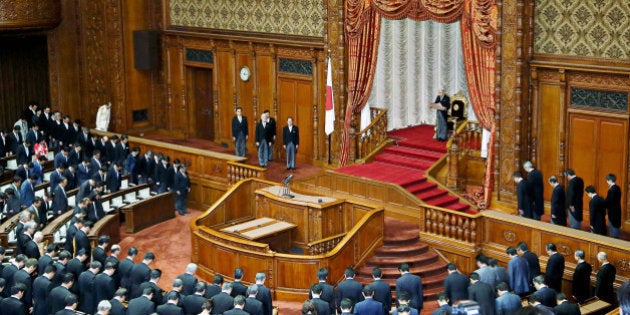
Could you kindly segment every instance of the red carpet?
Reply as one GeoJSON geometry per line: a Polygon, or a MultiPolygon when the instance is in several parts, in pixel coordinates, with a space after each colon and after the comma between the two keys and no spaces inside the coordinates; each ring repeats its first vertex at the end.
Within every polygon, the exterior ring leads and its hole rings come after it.
{"type": "Polygon", "coordinates": [[[428,182],[424,174],[426,170],[442,157],[447,151],[445,142],[440,142],[433,139],[433,125],[422,125],[388,132],[388,136],[396,141],[396,145],[387,148],[375,157],[373,162],[360,165],[355,165],[338,169],[337,172],[393,183],[401,186],[428,204],[459,211],[470,211],[469,205],[460,202],[459,198],[449,195],[448,191],[441,189],[434,183],[428,182]]]}

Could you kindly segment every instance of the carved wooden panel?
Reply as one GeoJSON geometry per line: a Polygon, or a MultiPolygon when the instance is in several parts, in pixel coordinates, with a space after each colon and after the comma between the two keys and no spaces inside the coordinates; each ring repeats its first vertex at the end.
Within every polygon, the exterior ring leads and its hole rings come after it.
{"type": "Polygon", "coordinates": [[[2,0],[0,3],[0,28],[4,31],[17,31],[45,30],[55,27],[61,20],[61,0],[2,0]]]}

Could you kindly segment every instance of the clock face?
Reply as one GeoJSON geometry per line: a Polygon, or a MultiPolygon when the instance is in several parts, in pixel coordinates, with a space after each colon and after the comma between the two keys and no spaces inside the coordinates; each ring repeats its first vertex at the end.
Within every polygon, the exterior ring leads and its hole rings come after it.
{"type": "Polygon", "coordinates": [[[248,81],[251,75],[250,70],[247,66],[243,66],[240,70],[240,79],[243,81],[248,81]]]}

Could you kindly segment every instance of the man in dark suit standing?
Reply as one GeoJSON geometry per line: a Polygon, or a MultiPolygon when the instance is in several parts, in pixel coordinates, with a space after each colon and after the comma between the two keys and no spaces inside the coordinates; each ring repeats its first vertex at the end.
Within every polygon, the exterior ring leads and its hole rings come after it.
{"type": "Polygon", "coordinates": [[[0,157],[5,157],[9,155],[10,149],[10,145],[6,130],[4,129],[0,129],[0,157]]]}
{"type": "Polygon", "coordinates": [[[258,293],[256,296],[257,299],[262,302],[263,308],[263,315],[272,315],[273,311],[271,292],[264,284],[266,277],[265,273],[261,272],[258,272],[255,277],[256,284],[258,288],[258,293]]]}
{"type": "Polygon", "coordinates": [[[312,296],[310,299],[317,309],[317,314],[320,315],[331,315],[329,303],[325,301],[320,298],[322,291],[322,286],[318,284],[316,284],[312,286],[312,287],[309,294],[312,296]]]}
{"type": "Polygon", "coordinates": [[[375,301],[382,303],[383,307],[384,314],[388,314],[392,304],[392,296],[390,284],[380,279],[382,276],[382,270],[379,268],[374,268],[372,272],[372,277],[374,280],[370,285],[374,292],[373,297],[375,301]]]}
{"type": "Polygon", "coordinates": [[[154,291],[152,287],[148,287],[143,290],[142,295],[136,298],[130,300],[128,304],[127,314],[140,315],[151,315],[155,310],[155,306],[152,300],[153,295],[154,291]]]}
{"type": "Polygon", "coordinates": [[[611,304],[616,305],[616,298],[613,285],[616,275],[616,269],[607,259],[607,254],[604,252],[599,252],[597,255],[597,259],[601,266],[597,273],[595,290],[595,294],[598,298],[611,304]]]}
{"type": "Polygon", "coordinates": [[[54,196],[52,205],[54,216],[56,217],[64,213],[68,210],[68,200],[65,188],[67,185],[68,180],[64,177],[61,177],[61,180],[56,188],[54,192],[54,196]]]}
{"type": "Polygon", "coordinates": [[[85,313],[89,314],[94,312],[98,303],[96,299],[96,289],[94,281],[96,276],[99,272],[101,270],[102,266],[100,262],[95,261],[91,263],[89,269],[81,273],[79,277],[77,282],[79,290],[78,289],[79,297],[79,310],[85,313]]]}
{"type": "Polygon", "coordinates": [[[33,298],[34,304],[33,315],[47,315],[47,300],[50,293],[53,287],[51,282],[55,275],[57,270],[56,266],[50,265],[46,265],[43,271],[44,272],[40,272],[40,276],[35,279],[33,283],[33,298]]]}
{"type": "Polygon", "coordinates": [[[125,301],[127,293],[127,290],[124,288],[118,288],[114,294],[114,298],[110,300],[110,305],[111,303],[112,307],[110,311],[110,315],[126,315],[127,313],[127,309],[125,305],[123,304],[125,301]]]}
{"type": "Polygon", "coordinates": [[[469,275],[471,285],[468,288],[468,299],[476,301],[480,305],[481,315],[495,315],[495,293],[493,288],[489,285],[481,281],[479,276],[475,271],[469,275]]]}
{"type": "Polygon", "coordinates": [[[551,176],[548,180],[549,184],[553,187],[551,199],[551,219],[550,223],[565,226],[567,225],[566,214],[566,203],[565,192],[563,186],[559,184],[556,176],[551,176]]]}
{"type": "Polygon", "coordinates": [[[84,249],[87,256],[87,260],[90,261],[91,253],[92,249],[91,244],[87,235],[88,235],[90,230],[93,225],[92,221],[84,221],[82,227],[78,230],[74,236],[74,251],[77,252],[81,249],[84,249]]]}
{"type": "Polygon", "coordinates": [[[170,292],[165,295],[166,300],[165,304],[157,306],[156,313],[160,315],[183,315],[184,313],[181,307],[178,306],[179,301],[179,297],[177,293],[173,292],[170,292]]]}
{"type": "Polygon", "coordinates": [[[186,268],[186,272],[178,276],[177,278],[181,279],[183,284],[182,292],[181,293],[186,296],[191,295],[195,292],[195,288],[198,281],[198,279],[194,276],[198,266],[194,263],[189,263],[186,268]]]}
{"type": "Polygon", "coordinates": [[[25,141],[20,145],[18,146],[16,154],[16,161],[18,165],[28,164],[30,162],[32,154],[30,153],[31,151],[31,143],[27,141],[25,141]]]}
{"type": "Polygon", "coordinates": [[[519,296],[513,293],[509,292],[509,288],[508,284],[504,282],[497,283],[496,289],[498,297],[495,300],[495,315],[510,315],[522,308],[521,300],[519,296]]]}
{"type": "Polygon", "coordinates": [[[564,273],[565,265],[565,260],[564,256],[558,253],[557,250],[556,245],[552,243],[548,243],[546,246],[546,251],[549,256],[546,268],[545,278],[545,282],[549,287],[557,292],[562,292],[562,281],[564,273]]]}
{"type": "Polygon", "coordinates": [[[8,297],[0,301],[0,314],[12,314],[19,315],[26,314],[26,307],[22,301],[26,289],[23,284],[18,283],[10,289],[11,295],[8,297]]]}
{"type": "Polygon", "coordinates": [[[523,165],[524,170],[528,173],[527,178],[528,185],[532,206],[532,214],[534,219],[539,220],[544,213],[544,186],[542,174],[539,170],[535,169],[530,161],[526,161],[523,165]]]}
{"type": "Polygon", "coordinates": [[[309,292],[309,299],[313,298],[312,297],[311,292],[314,285],[319,284],[322,288],[322,293],[320,296],[321,299],[329,303],[330,310],[330,314],[334,314],[336,309],[334,287],[331,285],[326,283],[327,278],[328,274],[328,270],[325,268],[320,268],[317,273],[318,282],[311,285],[311,289],[309,292]]]}
{"type": "Polygon", "coordinates": [[[70,290],[74,283],[74,276],[70,273],[68,273],[63,276],[61,285],[56,287],[51,290],[50,294],[47,299],[48,309],[48,314],[55,314],[60,310],[64,309],[65,305],[65,298],[68,296],[73,295],[70,290]]]}
{"type": "Polygon", "coordinates": [[[605,219],[606,213],[606,203],[604,199],[596,193],[595,186],[590,185],[585,188],[585,192],[586,192],[589,198],[591,198],[589,204],[590,224],[591,232],[602,235],[606,235],[607,231],[605,219]]]}
{"type": "Polygon", "coordinates": [[[270,115],[270,111],[266,108],[263,112],[266,118],[267,123],[270,125],[271,139],[271,143],[269,147],[268,154],[268,161],[273,161],[273,145],[275,142],[277,134],[277,126],[275,118],[271,117],[270,115]]]}
{"type": "Polygon", "coordinates": [[[248,125],[247,118],[242,115],[242,108],[237,106],[236,111],[236,115],[232,118],[232,138],[235,144],[235,151],[237,156],[245,156],[246,152],[246,142],[248,138],[248,125]]]}
{"type": "Polygon", "coordinates": [[[160,269],[152,269],[150,275],[150,280],[145,282],[141,283],[139,287],[139,291],[143,292],[147,287],[153,288],[153,295],[151,301],[157,306],[164,304],[165,300],[164,299],[164,289],[160,288],[158,284],[161,278],[162,272],[160,269]]]}
{"type": "Polygon", "coordinates": [[[120,179],[122,169],[122,165],[118,162],[114,162],[116,163],[113,163],[108,172],[106,178],[107,192],[108,190],[111,194],[120,190],[121,182],[121,177],[120,179]]]}
{"type": "Polygon", "coordinates": [[[444,281],[444,289],[449,301],[449,304],[462,300],[466,300],[468,297],[468,292],[467,290],[470,284],[468,277],[463,274],[459,273],[455,264],[450,262],[447,266],[448,275],[444,281]]]}
{"type": "Polygon", "coordinates": [[[572,295],[574,296],[578,303],[582,303],[586,300],[592,297],[591,292],[591,282],[592,266],[585,261],[585,254],[583,250],[575,250],[574,257],[576,261],[576,266],[573,274],[572,289],[572,295]]]}
{"type": "Polygon", "coordinates": [[[120,283],[121,287],[127,289],[127,297],[130,293],[131,288],[129,280],[130,272],[134,265],[134,260],[138,253],[137,247],[131,247],[128,249],[128,253],[127,257],[121,260],[118,265],[118,272],[120,276],[120,283]]]}
{"type": "Polygon", "coordinates": [[[528,182],[524,180],[520,172],[518,171],[513,174],[514,181],[517,185],[516,191],[517,195],[518,215],[528,218],[533,218],[531,206],[532,205],[528,186],[528,182]]]}
{"type": "Polygon", "coordinates": [[[22,146],[22,144],[24,140],[21,134],[21,129],[18,125],[13,127],[13,131],[8,137],[8,141],[7,141],[10,154],[17,154],[18,149],[21,144],[22,146]]]}
{"type": "Polygon", "coordinates": [[[246,300],[244,296],[240,295],[238,295],[238,296],[234,298],[234,304],[232,309],[228,311],[225,312],[224,315],[250,315],[249,313],[243,310],[245,306],[246,300]]]}
{"type": "Polygon", "coordinates": [[[286,152],[286,160],[287,170],[295,169],[295,159],[299,144],[299,131],[298,127],[293,125],[293,118],[289,117],[287,120],[287,125],[283,129],[283,147],[286,152]]]}
{"type": "Polygon", "coordinates": [[[422,281],[420,277],[414,274],[410,274],[410,269],[408,264],[404,263],[399,266],[398,270],[402,274],[396,281],[396,292],[407,291],[411,296],[410,306],[418,310],[418,312],[421,312],[423,305],[423,290],[422,281]]]}
{"type": "Polygon", "coordinates": [[[191,213],[187,209],[188,194],[190,191],[190,179],[186,171],[186,165],[182,164],[179,168],[179,172],[177,174],[174,179],[173,190],[175,193],[175,208],[181,216],[191,213]]]}
{"type": "Polygon", "coordinates": [[[548,307],[552,308],[556,306],[556,296],[557,292],[551,288],[549,288],[545,282],[544,278],[541,274],[533,279],[534,286],[536,290],[532,295],[538,296],[540,298],[540,302],[544,305],[548,307]]]}
{"type": "Polygon", "coordinates": [[[206,288],[206,283],[202,281],[197,283],[196,284],[194,290],[194,294],[188,295],[182,298],[181,304],[183,304],[184,314],[197,314],[201,313],[203,303],[207,300],[204,296],[206,288]]]}
{"type": "Polygon", "coordinates": [[[529,282],[531,291],[534,291],[533,278],[541,274],[540,264],[538,256],[534,253],[528,250],[528,247],[526,243],[521,241],[517,245],[517,251],[527,262],[529,269],[529,275],[530,277],[529,282]]]}
{"type": "Polygon", "coordinates": [[[229,282],[224,282],[222,286],[222,292],[216,295],[212,298],[215,304],[212,313],[215,314],[222,314],[234,307],[234,298],[230,296],[232,288],[232,284],[229,282]]]}
{"type": "Polygon", "coordinates": [[[608,174],[606,177],[606,181],[609,186],[609,189],[605,200],[608,213],[608,235],[615,238],[620,238],[621,220],[621,190],[617,184],[616,186],[616,176],[613,174],[608,174]]]}
{"type": "Polygon", "coordinates": [[[27,309],[32,306],[33,281],[32,274],[36,271],[38,266],[36,258],[29,258],[26,262],[23,268],[15,272],[13,279],[14,286],[18,284],[22,284],[25,288],[23,296],[21,299],[27,309]]]}
{"type": "Polygon", "coordinates": [[[138,297],[143,294],[140,290],[140,284],[150,280],[151,273],[150,264],[155,260],[155,255],[151,252],[145,253],[143,261],[139,263],[134,265],[129,272],[128,284],[131,289],[131,297],[138,297]]]}
{"type": "Polygon", "coordinates": [[[362,291],[362,285],[358,281],[354,280],[355,272],[353,268],[349,267],[345,269],[345,280],[341,282],[337,285],[337,293],[336,300],[340,301],[345,298],[349,298],[355,306],[359,302],[363,300],[362,291]]]}
{"type": "Polygon", "coordinates": [[[262,302],[257,299],[258,290],[258,286],[255,284],[253,284],[248,287],[248,296],[246,299],[246,303],[244,309],[247,312],[251,315],[263,315],[263,306],[262,302]]]}
{"type": "MultiPolygon", "coordinates": [[[[98,261],[104,266],[105,266],[105,262],[107,258],[107,245],[108,247],[110,241],[110,237],[107,235],[101,235],[98,239],[98,245],[94,249],[92,252],[92,257],[94,261],[98,261]]],[[[110,297],[108,300],[111,299],[110,297]]]]}
{"type": "Polygon", "coordinates": [[[354,310],[356,314],[371,314],[382,315],[387,314],[384,312],[384,308],[383,304],[373,299],[374,294],[374,290],[370,285],[366,285],[362,290],[362,294],[364,298],[364,300],[356,304],[354,310]]]}
{"type": "Polygon", "coordinates": [[[577,229],[581,229],[581,225],[583,218],[583,206],[584,184],[583,180],[575,174],[575,172],[571,169],[566,169],[565,174],[569,180],[568,183],[566,197],[567,207],[569,211],[570,227],[577,229]]]}
{"type": "Polygon", "coordinates": [[[271,149],[273,138],[272,128],[271,124],[267,121],[267,117],[264,113],[261,114],[261,118],[256,125],[255,134],[255,142],[258,149],[258,159],[260,167],[268,167],[268,163],[269,151],[271,149]]]}
{"type": "Polygon", "coordinates": [[[554,309],[556,315],[569,315],[580,314],[580,307],[576,304],[569,302],[565,294],[561,292],[557,294],[556,298],[557,302],[557,306],[554,309]]]}
{"type": "Polygon", "coordinates": [[[232,297],[235,297],[239,295],[247,296],[247,286],[246,286],[242,284],[243,272],[242,268],[239,267],[234,269],[234,277],[233,286],[231,294],[232,297]]]}

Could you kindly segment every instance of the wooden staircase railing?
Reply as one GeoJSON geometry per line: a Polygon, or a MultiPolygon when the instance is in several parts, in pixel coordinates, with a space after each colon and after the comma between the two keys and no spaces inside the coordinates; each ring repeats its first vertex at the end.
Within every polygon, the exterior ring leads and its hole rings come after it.
{"type": "Polygon", "coordinates": [[[228,181],[228,185],[232,186],[241,180],[251,178],[266,179],[266,173],[267,169],[259,166],[244,164],[245,163],[227,161],[228,171],[228,175],[227,173],[228,181]]]}
{"type": "MultiPolygon", "coordinates": [[[[480,155],[482,132],[482,128],[479,122],[469,121],[460,126],[455,132],[447,144],[447,176],[446,185],[449,189],[458,190],[462,189],[472,179],[468,176],[468,165],[471,159],[478,159],[480,155]]],[[[475,184],[481,185],[480,182],[475,184]]]]}
{"type": "Polygon", "coordinates": [[[348,234],[346,233],[339,233],[341,234],[334,235],[323,239],[308,243],[307,246],[307,251],[312,255],[317,255],[324,254],[330,251],[335,248],[340,241],[348,234]]]}
{"type": "Polygon", "coordinates": [[[387,144],[387,127],[388,123],[387,116],[387,109],[370,107],[370,111],[371,123],[356,135],[357,151],[356,149],[357,154],[356,158],[358,163],[364,163],[368,161],[387,144]]]}

